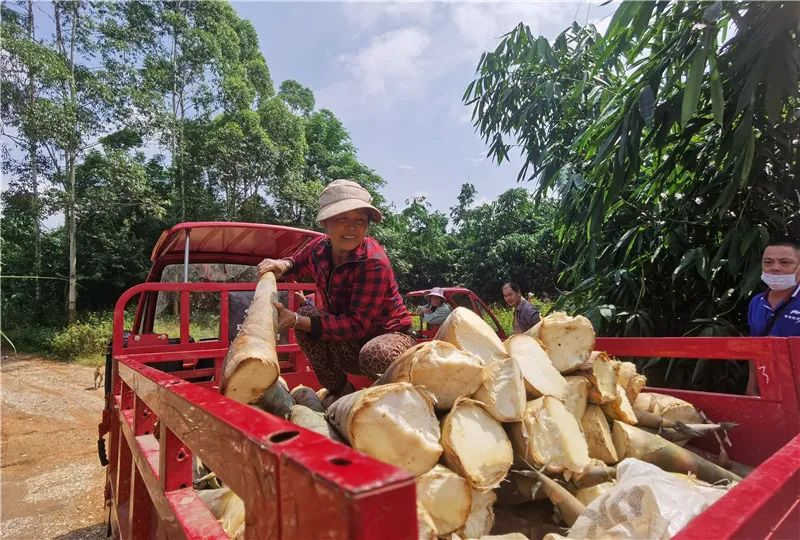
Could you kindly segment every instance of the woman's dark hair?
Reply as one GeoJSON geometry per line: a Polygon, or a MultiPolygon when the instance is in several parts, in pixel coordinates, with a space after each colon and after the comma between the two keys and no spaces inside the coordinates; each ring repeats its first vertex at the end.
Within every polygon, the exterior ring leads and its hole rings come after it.
{"type": "Polygon", "coordinates": [[[523,294],[521,290],[520,285],[515,282],[506,282],[501,289],[507,286],[514,292],[519,294],[523,294]]]}

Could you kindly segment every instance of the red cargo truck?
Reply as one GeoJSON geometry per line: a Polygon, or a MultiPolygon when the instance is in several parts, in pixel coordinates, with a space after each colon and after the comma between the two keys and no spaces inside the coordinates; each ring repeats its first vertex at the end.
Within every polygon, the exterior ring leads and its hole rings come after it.
{"type": "MultiPolygon", "coordinates": [[[[222,361],[255,288],[255,265],[265,257],[283,257],[295,252],[320,233],[272,225],[233,223],[183,223],[163,233],[152,253],[153,266],[146,282],[128,289],[115,304],[113,338],[106,369],[106,404],[99,430],[98,450],[107,468],[105,494],[114,538],[227,538],[224,532],[192,487],[193,457],[197,457],[220,477],[246,503],[246,538],[416,539],[415,493],[413,476],[288,422],[223,397],[217,389],[222,361]],[[132,323],[125,329],[125,308],[135,304],[132,323]]],[[[756,363],[762,396],[754,397],[663,389],[655,389],[690,401],[712,417],[740,423],[731,434],[730,458],[757,468],[744,481],[686,527],[678,538],[797,538],[800,527],[800,413],[798,379],[800,372],[800,338],[598,338],[597,348],[620,357],[663,357],[749,360],[756,363]]],[[[279,337],[278,351],[283,375],[290,385],[319,386],[291,331],[279,337]]],[[[311,283],[279,283],[279,294],[291,310],[298,304],[293,291],[314,292],[311,283]]],[[[356,385],[366,384],[366,379],[354,377],[356,385]]]]}

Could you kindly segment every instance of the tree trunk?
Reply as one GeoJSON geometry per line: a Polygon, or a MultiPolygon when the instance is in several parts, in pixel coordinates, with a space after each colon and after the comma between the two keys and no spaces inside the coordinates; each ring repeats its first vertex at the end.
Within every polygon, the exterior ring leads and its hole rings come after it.
{"type": "Polygon", "coordinates": [[[69,179],[68,206],[68,224],[69,246],[69,278],[68,301],[67,315],[68,323],[73,323],[76,319],[77,279],[76,234],[76,213],[75,180],[76,158],[74,154],[68,156],[67,163],[69,179]]]}
{"type": "MultiPolygon", "coordinates": [[[[38,188],[38,171],[37,144],[34,136],[31,132],[27,137],[29,142],[29,153],[31,186],[33,195],[34,207],[34,273],[37,278],[35,282],[35,301],[38,308],[41,296],[41,290],[39,278],[41,271],[41,240],[40,207],[38,188]]],[[[27,94],[29,114],[33,115],[36,96],[35,92],[34,73],[29,69],[28,76],[27,94]]],[[[35,30],[32,0],[28,0],[27,4],[28,18],[28,37],[32,42],[35,38],[35,30]]]]}

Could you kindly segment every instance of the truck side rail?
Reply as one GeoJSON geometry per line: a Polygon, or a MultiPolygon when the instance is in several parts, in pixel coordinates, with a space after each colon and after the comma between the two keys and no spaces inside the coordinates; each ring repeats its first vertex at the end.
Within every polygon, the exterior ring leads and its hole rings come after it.
{"type": "MultiPolygon", "coordinates": [[[[751,466],[757,466],[775,453],[800,432],[800,338],[754,337],[674,337],[620,338],[598,337],[595,348],[620,357],[653,357],[707,359],[714,361],[729,360],[747,360],[756,364],[760,396],[746,396],[663,388],[648,388],[651,390],[672,395],[690,402],[715,421],[735,421],[740,425],[728,434],[734,446],[728,451],[733,459],[751,466]]],[[[715,442],[708,449],[718,449],[715,442]]]]}
{"type": "Polygon", "coordinates": [[[246,512],[245,538],[318,538],[389,539],[416,538],[415,488],[413,476],[307,430],[246,405],[236,403],[214,391],[163,372],[124,355],[115,358],[114,387],[107,492],[113,502],[112,519],[120,538],[223,538],[227,536],[193,488],[193,455],[195,455],[244,501],[246,512]],[[157,439],[154,434],[157,419],[160,430],[157,439]]]}

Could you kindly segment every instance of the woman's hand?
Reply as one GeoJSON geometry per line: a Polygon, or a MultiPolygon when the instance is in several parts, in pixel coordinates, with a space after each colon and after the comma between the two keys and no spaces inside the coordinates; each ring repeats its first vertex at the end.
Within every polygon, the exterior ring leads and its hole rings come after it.
{"type": "Polygon", "coordinates": [[[299,317],[296,313],[289,310],[279,302],[272,302],[277,312],[276,316],[278,329],[282,331],[290,328],[294,328],[299,317]]]}
{"type": "Polygon", "coordinates": [[[258,264],[257,268],[260,276],[268,272],[272,272],[277,279],[290,269],[292,264],[291,261],[284,259],[265,259],[258,264]]]}

